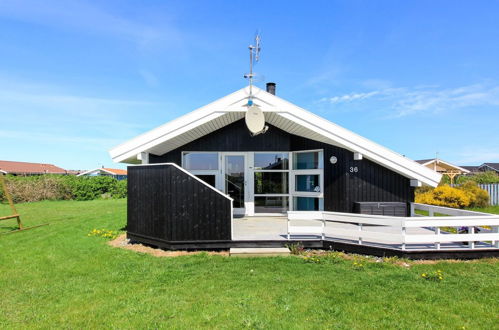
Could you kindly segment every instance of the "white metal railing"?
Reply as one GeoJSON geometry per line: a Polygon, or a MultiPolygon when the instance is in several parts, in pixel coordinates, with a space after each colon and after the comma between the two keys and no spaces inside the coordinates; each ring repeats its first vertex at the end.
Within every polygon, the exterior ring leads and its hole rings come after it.
{"type": "Polygon", "coordinates": [[[451,213],[460,215],[445,216],[411,217],[400,217],[333,212],[320,212],[292,211],[288,212],[288,227],[287,238],[291,239],[293,235],[304,236],[310,235],[319,236],[323,239],[329,237],[356,241],[359,244],[372,243],[385,245],[398,246],[404,251],[409,247],[416,249],[441,249],[443,245],[449,248],[465,248],[472,249],[495,248],[499,249],[499,215],[437,207],[422,204],[414,205],[414,209],[422,209],[426,208],[434,213],[451,213]],[[444,231],[441,227],[456,227],[465,228],[465,233],[452,233],[444,231]],[[321,222],[320,226],[312,226],[313,222],[321,222]]]}

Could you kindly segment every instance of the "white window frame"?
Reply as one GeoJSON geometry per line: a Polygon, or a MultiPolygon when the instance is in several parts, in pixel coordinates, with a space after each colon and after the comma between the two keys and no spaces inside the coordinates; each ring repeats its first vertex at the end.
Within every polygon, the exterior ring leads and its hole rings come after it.
{"type": "MultiPolygon", "coordinates": [[[[290,192],[290,175],[292,164],[292,160],[291,156],[293,151],[254,151],[256,152],[251,152],[252,156],[251,158],[250,169],[251,180],[249,181],[252,183],[250,189],[254,201],[256,197],[288,197],[288,209],[291,210],[292,208],[292,204],[290,192]],[[288,173],[288,194],[256,194],[254,190],[255,181],[254,178],[255,172],[274,172],[272,173],[280,172],[284,172],[288,173]],[[281,169],[277,170],[273,170],[255,169],[254,158],[255,154],[288,154],[288,169],[284,170],[281,169]]],[[[260,216],[279,216],[286,213],[266,213],[254,212],[255,215],[260,216]]]]}
{"type": "Polygon", "coordinates": [[[324,149],[311,149],[313,150],[308,150],[292,151],[292,158],[293,162],[291,163],[290,176],[289,180],[290,182],[290,210],[295,210],[294,203],[294,197],[306,197],[315,198],[319,199],[319,210],[323,210],[324,206],[324,149]],[[313,152],[319,152],[318,163],[318,169],[294,169],[294,154],[301,153],[310,153],[313,152]],[[296,175],[319,175],[319,182],[320,192],[312,192],[296,191],[296,175]]]}
{"type": "Polygon", "coordinates": [[[219,152],[193,151],[182,151],[181,154],[181,167],[190,173],[194,175],[214,175],[215,177],[215,186],[218,190],[223,191],[221,184],[221,162],[219,152]],[[212,154],[216,154],[217,156],[217,167],[219,168],[212,170],[191,170],[185,169],[184,164],[184,155],[190,153],[195,153],[212,154]]]}

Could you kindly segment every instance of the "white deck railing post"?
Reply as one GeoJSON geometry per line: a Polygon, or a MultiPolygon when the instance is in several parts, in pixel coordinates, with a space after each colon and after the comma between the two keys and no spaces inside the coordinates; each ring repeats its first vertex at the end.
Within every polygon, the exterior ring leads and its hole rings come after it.
{"type": "Polygon", "coordinates": [[[359,235],[358,244],[362,245],[362,228],[363,224],[362,223],[358,223],[358,224],[359,235]]]}
{"type": "Polygon", "coordinates": [[[326,227],[325,222],[326,224],[325,218],[323,213],[322,216],[322,234],[321,236],[322,240],[325,240],[325,225],[326,227]]]}
{"type": "MultiPolygon", "coordinates": [[[[491,232],[494,233],[499,233],[499,226],[495,226],[491,227],[491,232]]],[[[499,248],[499,240],[496,240],[491,242],[493,247],[498,248],[499,248]]]]}
{"type": "Polygon", "coordinates": [[[407,227],[403,226],[401,231],[402,233],[402,243],[401,248],[402,250],[406,250],[406,228],[407,227]]]}
{"type": "MultiPolygon", "coordinates": [[[[475,247],[475,241],[470,241],[468,242],[469,246],[470,249],[474,249],[475,247]]],[[[467,227],[469,228],[468,233],[471,234],[475,234],[475,227],[471,226],[472,227],[467,227]]]]}
{"type": "Polygon", "coordinates": [[[287,221],[287,240],[290,240],[290,219],[288,214],[287,221]]]}
{"type": "MultiPolygon", "coordinates": [[[[440,235],[441,231],[440,233],[440,227],[435,227],[435,233],[436,235],[440,235]]],[[[441,246],[440,242],[435,242],[435,248],[439,250],[441,247],[441,246]]]]}

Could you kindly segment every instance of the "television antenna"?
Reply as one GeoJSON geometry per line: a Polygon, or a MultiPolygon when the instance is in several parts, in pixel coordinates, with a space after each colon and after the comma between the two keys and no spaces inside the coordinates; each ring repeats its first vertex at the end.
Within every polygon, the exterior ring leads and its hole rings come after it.
{"type": "Polygon", "coordinates": [[[249,83],[249,93],[247,105],[248,109],[245,116],[245,121],[248,128],[252,136],[264,133],[268,130],[268,126],[265,125],[265,119],[264,115],[262,111],[258,106],[253,103],[253,83],[255,79],[256,75],[253,71],[254,65],[258,62],[260,58],[261,44],[261,36],[257,33],[255,37],[254,45],[249,45],[250,65],[250,69],[249,73],[243,76],[248,79],[249,83]]]}
{"type": "Polygon", "coordinates": [[[249,80],[249,93],[248,106],[252,106],[252,90],[253,82],[256,76],[254,72],[253,73],[253,68],[260,58],[260,52],[261,48],[260,44],[261,42],[261,38],[259,34],[257,33],[255,37],[255,40],[254,45],[249,45],[250,65],[250,69],[249,73],[243,76],[249,80]]]}

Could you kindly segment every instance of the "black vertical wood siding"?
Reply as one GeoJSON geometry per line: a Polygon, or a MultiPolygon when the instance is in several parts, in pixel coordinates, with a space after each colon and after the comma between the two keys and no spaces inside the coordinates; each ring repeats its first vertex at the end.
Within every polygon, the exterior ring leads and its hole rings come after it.
{"type": "Polygon", "coordinates": [[[354,161],[352,152],[342,148],[291,134],[269,124],[269,130],[264,134],[251,137],[245,125],[244,120],[240,120],[232,124],[218,130],[165,154],[160,156],[150,155],[150,163],[172,162],[181,165],[181,151],[216,151],[220,152],[229,151],[294,151],[316,149],[324,149],[324,209],[328,211],[349,212],[354,212],[354,202],[414,202],[414,188],[409,186],[411,181],[407,178],[366,159],[354,161]],[[331,164],[329,158],[334,155],[338,160],[336,164],[331,164]],[[358,172],[350,173],[350,167],[358,167],[358,172]]]}
{"type": "Polygon", "coordinates": [[[231,201],[172,165],[157,165],[153,166],[134,166],[128,167],[128,215],[127,230],[129,234],[174,242],[185,241],[218,241],[231,239],[231,201]]]}

